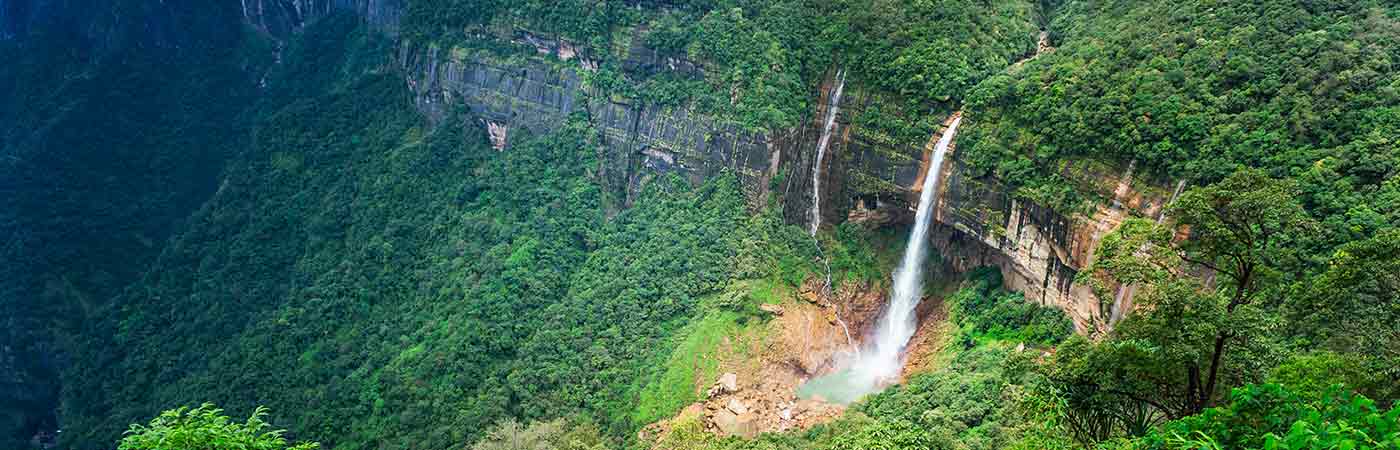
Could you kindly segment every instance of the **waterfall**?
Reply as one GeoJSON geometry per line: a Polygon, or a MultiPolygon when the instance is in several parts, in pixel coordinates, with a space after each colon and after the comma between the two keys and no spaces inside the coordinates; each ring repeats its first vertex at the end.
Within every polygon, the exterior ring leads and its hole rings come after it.
{"type": "Polygon", "coordinates": [[[1173,192],[1166,203],[1163,204],[1156,219],[1156,224],[1161,225],[1165,220],[1167,215],[1166,212],[1168,208],[1174,203],[1183,191],[1186,184],[1186,180],[1179,180],[1173,192]]]}
{"type": "Polygon", "coordinates": [[[894,275],[894,291],[886,310],[877,327],[872,350],[855,368],[870,377],[874,383],[897,376],[901,368],[901,354],[916,328],[915,311],[922,296],[923,278],[923,263],[926,258],[928,240],[927,235],[932,221],[933,209],[937,194],[943,159],[962,117],[954,119],[944,133],[934,150],[927,174],[923,184],[914,228],[909,237],[904,256],[894,275]]]}
{"type": "Polygon", "coordinates": [[[914,227],[909,237],[903,258],[894,275],[894,286],[891,298],[866,349],[846,365],[846,369],[833,374],[810,381],[799,390],[799,396],[816,397],[840,403],[848,403],[876,390],[897,378],[903,366],[903,351],[916,330],[916,309],[921,299],[923,283],[923,263],[926,258],[929,230],[932,220],[943,160],[962,117],[957,117],[950,123],[934,149],[927,174],[924,179],[914,227]]]}
{"type": "Polygon", "coordinates": [[[845,321],[840,318],[839,310],[833,315],[844,332],[851,355],[855,355],[859,359],[861,353],[859,349],[856,345],[853,339],[848,326],[845,321]]]}
{"type": "Polygon", "coordinates": [[[823,130],[817,146],[817,154],[812,171],[812,202],[810,228],[810,234],[815,236],[819,228],[821,219],[820,204],[820,187],[821,169],[825,152],[829,144],[839,110],[839,103],[843,93],[845,81],[844,76],[844,70],[839,70],[836,79],[836,86],[828,100],[823,130]]]}

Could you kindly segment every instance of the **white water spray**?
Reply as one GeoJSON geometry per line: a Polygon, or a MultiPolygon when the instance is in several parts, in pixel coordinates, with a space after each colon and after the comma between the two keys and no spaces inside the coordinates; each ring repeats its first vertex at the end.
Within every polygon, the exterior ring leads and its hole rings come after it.
{"type": "Polygon", "coordinates": [[[923,184],[914,228],[910,235],[904,256],[894,275],[894,291],[883,317],[877,326],[873,350],[854,367],[859,372],[865,372],[875,383],[897,376],[901,368],[901,354],[916,328],[915,310],[922,296],[923,278],[923,263],[926,258],[927,236],[932,220],[934,202],[937,197],[943,159],[962,117],[953,120],[936,146],[923,184]]]}
{"type": "Polygon", "coordinates": [[[836,79],[836,87],[828,99],[828,103],[826,113],[823,131],[817,146],[817,155],[813,166],[812,175],[813,188],[812,193],[812,202],[810,228],[810,235],[815,236],[819,228],[821,219],[820,206],[820,175],[825,152],[829,144],[839,110],[839,104],[844,88],[844,70],[839,70],[836,79]]]}
{"type": "Polygon", "coordinates": [[[894,275],[894,284],[892,296],[877,326],[872,342],[844,370],[809,382],[799,393],[805,397],[817,397],[840,403],[849,403],[897,379],[902,369],[903,351],[916,330],[916,310],[922,296],[923,280],[923,264],[927,251],[927,236],[932,220],[943,159],[962,118],[957,116],[950,124],[936,145],[922,187],[914,228],[910,235],[903,258],[894,275]]]}

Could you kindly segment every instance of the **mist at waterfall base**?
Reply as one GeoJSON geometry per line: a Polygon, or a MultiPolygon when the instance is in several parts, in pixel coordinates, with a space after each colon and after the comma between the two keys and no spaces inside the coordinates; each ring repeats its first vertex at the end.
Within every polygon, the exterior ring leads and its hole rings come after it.
{"type": "Polygon", "coordinates": [[[911,233],[901,262],[895,271],[892,295],[877,325],[875,332],[861,349],[854,349],[837,361],[838,370],[830,374],[810,380],[799,387],[798,394],[800,398],[817,398],[832,403],[847,404],[880,390],[897,380],[904,364],[904,350],[917,328],[915,313],[923,292],[923,265],[927,257],[927,234],[932,221],[933,209],[943,158],[960,122],[960,117],[953,120],[938,142],[922,186],[914,227],[911,233]]]}

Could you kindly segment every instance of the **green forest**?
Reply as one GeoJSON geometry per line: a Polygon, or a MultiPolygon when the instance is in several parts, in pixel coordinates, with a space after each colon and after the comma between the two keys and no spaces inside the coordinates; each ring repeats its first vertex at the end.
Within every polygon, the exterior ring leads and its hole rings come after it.
{"type": "MultiPolygon", "coordinates": [[[[296,1],[164,2],[84,0],[61,5],[15,0],[0,6],[0,148],[0,448],[163,450],[248,449],[816,449],[1400,449],[1400,4],[1382,0],[564,0],[423,0],[338,6],[322,14],[296,1]],[[808,133],[840,73],[852,92],[839,117],[846,134],[884,136],[878,145],[921,148],[955,111],[964,117],[947,172],[1003,189],[995,197],[1064,219],[1047,244],[994,233],[995,245],[945,214],[934,214],[933,252],[921,260],[923,304],[907,372],[878,392],[824,415],[742,433],[727,433],[717,414],[776,417],[821,401],[784,397],[776,410],[751,395],[790,372],[802,383],[840,365],[834,350],[820,365],[802,362],[789,334],[841,326],[852,349],[875,333],[913,226],[920,192],[900,192],[888,221],[843,219],[811,235],[783,211],[807,206],[813,192],[784,191],[783,179],[812,179],[808,133]],[[422,112],[428,93],[404,56],[429,49],[462,49],[508,69],[535,61],[581,72],[589,100],[679,110],[768,137],[773,167],[756,177],[713,161],[654,168],[654,148],[603,133],[596,110],[584,106],[540,129],[511,127],[505,144],[477,105],[449,102],[440,118],[422,112]],[[1025,283],[1020,253],[1062,264],[1083,253],[1087,262],[1025,283]],[[1125,172],[1127,187],[1161,208],[1122,206],[1099,172],[1125,172]],[[276,10],[306,21],[285,37],[259,27],[254,15],[276,10]],[[537,41],[567,42],[578,58],[541,53],[537,41]],[[1041,297],[1053,282],[1079,287],[1069,300],[1041,297]],[[390,29],[369,22],[379,7],[400,8],[390,29]],[[722,373],[741,372],[742,395],[724,391],[722,373]],[[1133,292],[1131,311],[1109,318],[1124,290],[1133,292]],[[1104,210],[1127,211],[1110,223],[1100,222],[1104,210]],[[628,174],[621,188],[604,173],[628,174]]],[[[871,176],[843,164],[866,155],[839,155],[824,184],[871,176]]]]}

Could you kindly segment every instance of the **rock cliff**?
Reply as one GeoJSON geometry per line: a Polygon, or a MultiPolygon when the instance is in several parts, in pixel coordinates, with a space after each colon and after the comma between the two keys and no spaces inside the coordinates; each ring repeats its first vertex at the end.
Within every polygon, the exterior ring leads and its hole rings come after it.
{"type": "Polygon", "coordinates": [[[960,271],[986,265],[1000,266],[1007,288],[1024,293],[1028,299],[1065,310],[1081,333],[1112,327],[1112,318],[1120,315],[1122,309],[1131,307],[1130,290],[1114,299],[1098,299],[1087,285],[1074,282],[1078,271],[1090,263],[1100,240],[1124,220],[1131,217],[1161,218],[1164,206],[1182,188],[1179,183],[1173,191],[1162,180],[1136,179],[1131,162],[1125,169],[1086,163],[1066,166],[1066,173],[1077,174],[1079,191],[1096,194],[1103,200],[1095,202],[1090,212],[1065,214],[1031,202],[1014,198],[1006,187],[995,179],[969,176],[962,163],[955,158],[943,168],[947,181],[942,190],[935,220],[943,226],[934,232],[934,239],[949,269],[960,271]]]}
{"type": "MultiPolygon", "coordinates": [[[[776,196],[784,207],[784,216],[793,223],[807,223],[810,217],[813,166],[816,162],[816,144],[837,70],[833,68],[809,104],[817,105],[800,127],[773,133],[754,133],[681,108],[664,108],[607,96],[584,81],[595,64],[569,43],[520,34],[514,43],[534,46],[538,57],[506,60],[461,49],[401,47],[399,58],[422,111],[439,121],[456,106],[464,107],[504,150],[516,133],[543,133],[558,127],[572,114],[581,114],[599,129],[606,149],[599,170],[611,189],[630,200],[646,182],[663,174],[676,173],[696,183],[724,171],[738,174],[754,206],[776,196]]],[[[1108,326],[1116,305],[1130,306],[1131,298],[1097,299],[1086,286],[1073,282],[1078,270],[1088,264],[1100,239],[1125,219],[1134,216],[1157,217],[1173,192],[1170,181],[1141,179],[1128,167],[1089,162],[1067,165],[1064,172],[1078,183],[1078,190],[1099,198],[1091,212],[1064,214],[1018,198],[995,178],[972,176],[955,152],[945,164],[934,237],[947,270],[955,272],[992,264],[1003,270],[1008,287],[1045,304],[1057,305],[1071,315],[1081,332],[1108,326]]],[[[823,222],[827,227],[848,220],[873,222],[878,226],[908,222],[919,182],[928,171],[925,147],[901,144],[873,130],[864,130],[850,119],[880,99],[852,85],[842,100],[827,155],[819,171],[823,222]]],[[[681,60],[661,58],[641,45],[632,45],[625,60],[630,71],[676,70],[694,74],[696,65],[681,60]]],[[[976,111],[968,113],[968,126],[976,126],[976,111]]]]}
{"type": "MultiPolygon", "coordinates": [[[[696,183],[725,171],[737,174],[753,200],[764,197],[780,155],[777,139],[680,108],[666,108],[610,97],[584,82],[592,62],[577,54],[572,45],[522,35],[518,42],[535,45],[542,57],[523,61],[505,61],[460,49],[412,49],[405,45],[398,56],[421,110],[436,120],[442,120],[455,106],[465,107],[482,127],[490,130],[498,148],[507,149],[515,133],[544,133],[559,127],[573,114],[583,114],[600,132],[605,148],[600,171],[610,188],[630,201],[647,181],[662,174],[675,173],[696,183]]],[[[655,56],[638,49],[629,54],[629,64],[643,65],[655,61],[655,56]]]]}

